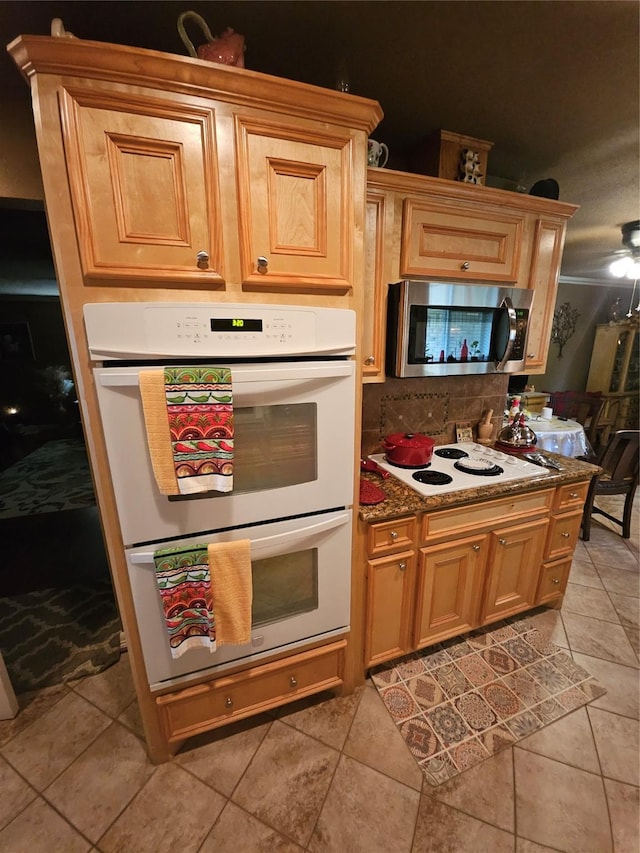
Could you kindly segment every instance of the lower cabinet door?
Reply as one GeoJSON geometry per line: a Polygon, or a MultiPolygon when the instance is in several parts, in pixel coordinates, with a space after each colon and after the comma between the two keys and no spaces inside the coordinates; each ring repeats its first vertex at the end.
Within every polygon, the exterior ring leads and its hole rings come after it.
{"type": "Polygon", "coordinates": [[[486,586],[481,615],[481,624],[487,624],[522,611],[534,606],[539,574],[543,556],[549,519],[542,519],[531,523],[494,531],[490,535],[490,542],[486,586]]]}
{"type": "Polygon", "coordinates": [[[562,559],[543,564],[540,576],[536,598],[536,604],[546,604],[562,598],[566,590],[568,580],[573,558],[571,555],[562,559]]]}
{"type": "Polygon", "coordinates": [[[367,561],[367,593],[365,647],[365,666],[368,667],[400,656],[410,651],[410,628],[413,616],[413,603],[415,583],[415,552],[407,551],[374,560],[367,561]]]}
{"type": "Polygon", "coordinates": [[[473,628],[478,624],[478,606],[482,590],[482,584],[488,549],[488,536],[484,534],[459,540],[452,544],[448,543],[421,549],[418,568],[414,646],[421,647],[457,635],[473,628]]]}

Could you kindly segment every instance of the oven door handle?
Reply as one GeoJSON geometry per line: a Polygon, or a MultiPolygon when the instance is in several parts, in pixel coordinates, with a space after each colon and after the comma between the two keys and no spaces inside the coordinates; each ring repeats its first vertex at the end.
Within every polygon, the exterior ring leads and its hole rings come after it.
{"type": "MultiPolygon", "coordinates": [[[[268,365],[252,366],[237,372],[237,379],[232,380],[241,384],[245,382],[299,380],[303,381],[347,376],[353,374],[353,362],[349,360],[337,360],[337,361],[317,363],[309,362],[294,364],[281,363],[268,365]]],[[[99,371],[98,376],[99,383],[103,387],[135,387],[139,385],[139,370],[127,371],[106,368],[99,371]]],[[[233,363],[231,369],[233,375],[233,363]]]]}
{"type": "MultiPolygon", "coordinates": [[[[282,551],[283,547],[287,549],[297,543],[309,538],[336,528],[348,522],[351,516],[349,510],[338,515],[314,524],[296,530],[257,539],[251,541],[251,559],[261,559],[282,551]]],[[[129,562],[136,565],[154,565],[154,551],[145,551],[135,553],[129,556],[129,562]]]]}
{"type": "MultiPolygon", "coordinates": [[[[354,354],[354,345],[348,345],[340,346],[334,345],[323,347],[314,347],[312,351],[306,351],[293,349],[280,351],[274,354],[271,350],[268,354],[259,352],[250,354],[252,358],[303,358],[323,355],[348,356],[354,354]]],[[[100,361],[111,358],[116,359],[140,359],[139,354],[133,353],[126,349],[108,348],[101,347],[89,350],[92,361],[100,361]]],[[[223,356],[208,353],[204,355],[183,353],[169,356],[171,359],[196,358],[200,360],[204,358],[209,361],[222,360],[226,361],[234,357],[227,354],[223,356]]],[[[145,353],[145,359],[161,359],[169,357],[166,352],[154,353],[145,353]]]]}
{"type": "Polygon", "coordinates": [[[501,307],[506,310],[509,321],[509,331],[508,338],[504,353],[499,361],[495,365],[496,372],[502,372],[511,354],[516,336],[517,328],[517,320],[516,313],[512,301],[509,297],[505,297],[501,307]]]}

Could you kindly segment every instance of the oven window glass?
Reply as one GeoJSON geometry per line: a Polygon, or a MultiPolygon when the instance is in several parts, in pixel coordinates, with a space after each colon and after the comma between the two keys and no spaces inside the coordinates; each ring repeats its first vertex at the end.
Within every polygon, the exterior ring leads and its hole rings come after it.
{"type": "Polygon", "coordinates": [[[315,403],[269,405],[234,409],[234,492],[264,490],[289,486],[317,480],[317,407],[315,403]]]}
{"type": "MultiPolygon", "coordinates": [[[[233,493],[264,491],[317,480],[317,403],[300,403],[234,408],[234,450],[233,493]]],[[[223,493],[206,492],[192,495],[169,496],[169,501],[215,499],[227,496],[223,493]]]]}
{"type": "Polygon", "coordinates": [[[433,362],[465,362],[469,361],[488,362],[493,360],[492,337],[496,311],[491,308],[458,308],[454,309],[436,306],[423,306],[415,305],[410,307],[410,323],[408,360],[410,364],[421,364],[433,362]]]}
{"type": "Polygon", "coordinates": [[[258,627],[318,609],[318,559],[317,548],[252,561],[253,594],[252,615],[252,627],[258,627]]]}

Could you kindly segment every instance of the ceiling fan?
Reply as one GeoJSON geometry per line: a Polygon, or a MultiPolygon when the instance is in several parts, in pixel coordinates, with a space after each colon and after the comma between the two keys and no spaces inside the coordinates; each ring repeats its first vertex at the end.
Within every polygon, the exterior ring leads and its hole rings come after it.
{"type": "Polygon", "coordinates": [[[622,244],[625,248],[615,254],[620,255],[610,264],[609,270],[613,276],[620,278],[625,278],[636,279],[640,278],[640,220],[634,220],[621,225],[622,239],[622,244]]]}

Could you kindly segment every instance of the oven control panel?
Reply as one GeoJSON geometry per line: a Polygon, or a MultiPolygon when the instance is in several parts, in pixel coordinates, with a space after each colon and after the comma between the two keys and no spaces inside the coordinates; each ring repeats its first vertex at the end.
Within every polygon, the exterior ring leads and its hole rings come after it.
{"type": "Polygon", "coordinates": [[[355,313],[348,309],[238,304],[97,303],[84,305],[85,326],[91,355],[94,360],[119,359],[172,358],[186,356],[194,358],[242,358],[329,355],[351,355],[355,350],[355,313]]]}

